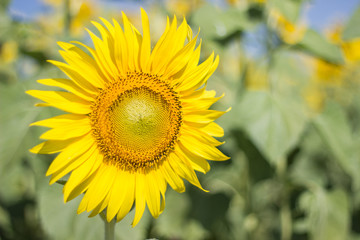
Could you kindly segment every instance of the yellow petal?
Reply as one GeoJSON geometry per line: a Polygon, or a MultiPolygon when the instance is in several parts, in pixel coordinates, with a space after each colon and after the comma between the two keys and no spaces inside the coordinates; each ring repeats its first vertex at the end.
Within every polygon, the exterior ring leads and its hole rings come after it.
{"type": "Polygon", "coordinates": [[[77,121],[81,121],[89,118],[85,115],[71,114],[66,114],[57,116],[51,118],[38,121],[30,124],[30,126],[42,126],[52,128],[61,127],[69,124],[73,124],[77,122],[77,121]]]}
{"type": "MultiPolygon", "coordinates": [[[[65,196],[65,192],[64,195],[64,202],[66,202],[71,200],[83,193],[87,190],[89,186],[94,180],[97,174],[98,170],[98,167],[94,172],[89,175],[82,181],[81,181],[79,185],[78,185],[70,192],[68,196],[65,196]]],[[[86,209],[85,207],[84,211],[86,209]]],[[[87,205],[87,202],[86,203],[87,205]]]]}
{"type": "Polygon", "coordinates": [[[83,51],[78,47],[72,44],[60,42],[58,42],[59,46],[63,48],[66,51],[59,51],[61,55],[68,64],[77,70],[80,75],[84,77],[91,85],[97,88],[104,88],[104,78],[106,77],[103,73],[99,65],[93,58],[83,51]]]}
{"type": "MultiPolygon", "coordinates": [[[[93,217],[97,215],[104,210],[107,206],[109,202],[110,196],[109,197],[109,192],[108,192],[102,201],[93,209],[91,213],[88,217],[93,217]]],[[[110,183],[110,189],[113,185],[113,183],[110,183]]]]}
{"type": "Polygon", "coordinates": [[[87,209],[87,211],[90,211],[94,209],[105,197],[108,193],[114,181],[116,174],[117,170],[115,166],[107,165],[109,166],[103,165],[99,171],[99,172],[92,184],[89,187],[86,193],[88,195],[89,199],[87,209]]]}
{"type": "Polygon", "coordinates": [[[129,69],[133,71],[138,69],[138,61],[139,47],[139,43],[135,33],[137,31],[135,27],[131,24],[126,15],[123,11],[122,16],[124,28],[124,34],[126,41],[128,49],[128,56],[127,63],[129,67],[129,69]]]}
{"type": "Polygon", "coordinates": [[[207,81],[206,77],[208,73],[212,68],[214,64],[213,60],[214,58],[214,53],[212,53],[209,58],[202,63],[191,71],[190,71],[186,74],[183,75],[179,81],[180,85],[176,87],[176,91],[180,92],[183,91],[187,91],[195,89],[199,87],[207,81]]]}
{"type": "Polygon", "coordinates": [[[64,125],[50,130],[41,135],[40,138],[44,139],[55,140],[63,140],[82,136],[90,132],[91,130],[91,126],[88,118],[83,120],[78,120],[78,121],[71,124],[64,125]]]}
{"type": "Polygon", "coordinates": [[[51,140],[43,142],[37,145],[31,149],[29,151],[36,154],[52,154],[63,151],[66,147],[74,142],[78,141],[81,138],[73,138],[75,139],[59,140],[51,140]]]}
{"type": "Polygon", "coordinates": [[[199,128],[192,127],[187,125],[188,124],[184,124],[181,130],[182,133],[181,134],[187,135],[195,137],[201,141],[202,143],[207,144],[214,146],[218,146],[223,144],[225,142],[221,142],[217,140],[211,136],[199,130],[199,128]]]}
{"type": "Polygon", "coordinates": [[[124,183],[129,181],[128,180],[127,176],[128,177],[129,173],[119,170],[118,170],[116,176],[114,180],[114,184],[111,190],[110,191],[110,195],[109,204],[107,208],[107,221],[110,222],[115,216],[119,211],[120,208],[124,201],[126,196],[126,191],[125,193],[126,188],[124,183]]]}
{"type": "Polygon", "coordinates": [[[91,54],[97,63],[105,77],[104,81],[106,82],[110,82],[115,81],[119,75],[119,70],[115,67],[114,62],[111,58],[110,51],[109,47],[105,41],[105,43],[98,37],[93,33],[90,30],[86,29],[90,36],[94,44],[95,48],[95,50],[79,42],[73,42],[85,47],[91,54]]]}
{"type": "Polygon", "coordinates": [[[54,65],[60,69],[62,71],[71,79],[77,84],[90,93],[92,93],[97,94],[99,90],[93,85],[83,76],[78,72],[76,68],[73,67],[62,62],[52,60],[48,60],[48,62],[54,65]]]}
{"type": "Polygon", "coordinates": [[[93,182],[97,174],[98,169],[96,169],[96,170],[85,178],[76,186],[68,193],[66,192],[68,195],[65,195],[65,191],[64,194],[64,202],[67,202],[73,199],[86,191],[91,183],[93,182]]]}
{"type": "Polygon", "coordinates": [[[133,206],[135,195],[135,174],[131,173],[129,173],[126,178],[127,178],[125,186],[124,194],[125,196],[123,204],[121,206],[119,211],[117,215],[117,221],[118,221],[122,220],[125,216],[131,209],[132,205],[133,206]]]}
{"type": "Polygon", "coordinates": [[[127,58],[128,60],[128,48],[126,40],[122,29],[119,24],[116,20],[113,20],[113,22],[115,30],[115,37],[118,41],[115,41],[114,49],[115,59],[117,65],[120,70],[124,75],[125,76],[129,69],[128,63],[127,58]]]}
{"type": "Polygon", "coordinates": [[[89,184],[92,180],[94,176],[93,175],[98,169],[102,161],[102,155],[96,149],[92,155],[82,164],[78,168],[74,169],[65,185],[63,189],[64,197],[64,201],[66,202],[71,200],[86,190],[89,184]]]}
{"type": "Polygon", "coordinates": [[[211,136],[218,137],[222,137],[224,136],[224,132],[223,128],[218,125],[217,123],[213,122],[210,123],[206,125],[201,128],[199,128],[199,130],[210,135],[211,136]]]}
{"type": "Polygon", "coordinates": [[[209,108],[220,99],[224,96],[224,94],[219,97],[202,98],[196,99],[196,104],[194,104],[194,99],[187,99],[182,101],[182,106],[183,111],[188,112],[190,112],[196,110],[206,110],[209,108]]]}
{"type": "Polygon", "coordinates": [[[91,148],[94,149],[96,148],[94,141],[90,135],[86,135],[86,136],[80,138],[76,141],[71,144],[70,144],[57,156],[50,165],[47,171],[46,176],[48,176],[59,170],[69,163],[82,154],[87,152],[87,150],[91,148]]]}
{"type": "Polygon", "coordinates": [[[161,58],[154,58],[153,70],[155,74],[164,75],[168,64],[171,61],[181,48],[183,48],[185,39],[186,39],[187,35],[188,26],[185,17],[182,23],[178,29],[176,29],[177,25],[176,16],[174,16],[174,19],[167,37],[164,40],[162,44],[158,50],[158,56],[161,56],[161,58]]]}
{"type": "Polygon", "coordinates": [[[93,154],[95,147],[92,146],[89,150],[80,155],[75,158],[68,161],[66,163],[60,164],[58,165],[61,165],[61,168],[57,169],[57,171],[53,172],[49,183],[50,185],[54,183],[61,178],[72,171],[76,168],[82,164],[93,154]]]}
{"type": "Polygon", "coordinates": [[[209,160],[213,160],[217,161],[226,160],[230,158],[226,156],[220,151],[215,147],[203,143],[193,136],[183,135],[180,138],[179,144],[180,144],[191,152],[199,156],[209,160]]]}
{"type": "Polygon", "coordinates": [[[150,58],[151,44],[150,33],[149,20],[147,15],[145,11],[141,8],[141,15],[143,31],[143,38],[141,46],[141,50],[140,65],[143,72],[149,72],[149,69],[147,69],[148,62],[150,58]]]}
{"type": "Polygon", "coordinates": [[[77,214],[79,214],[85,211],[86,209],[86,207],[88,203],[88,198],[86,194],[84,194],[82,199],[77,210],[77,214]]]}
{"type": "Polygon", "coordinates": [[[203,158],[192,153],[181,145],[178,146],[180,147],[176,150],[179,151],[179,154],[183,155],[183,158],[187,158],[194,169],[195,170],[201,172],[205,174],[206,173],[210,170],[210,166],[208,162],[203,158]]]}
{"type": "Polygon", "coordinates": [[[200,38],[199,44],[196,48],[195,50],[192,54],[188,62],[184,71],[179,78],[179,82],[183,81],[181,77],[188,74],[193,71],[198,67],[199,60],[200,58],[200,54],[202,42],[202,41],[200,38]]]}
{"type": "Polygon", "coordinates": [[[77,85],[74,81],[67,79],[63,79],[57,78],[59,79],[46,79],[36,80],[40,83],[44,85],[58,87],[62,88],[88,101],[93,101],[96,96],[96,95],[90,93],[86,91],[82,88],[77,85]]]}
{"type": "Polygon", "coordinates": [[[160,212],[160,191],[155,174],[151,172],[145,175],[145,187],[146,199],[149,210],[153,217],[156,218],[159,216],[160,212]]]}
{"type": "Polygon", "coordinates": [[[177,73],[182,69],[186,67],[187,64],[193,53],[196,43],[198,35],[195,38],[191,40],[188,44],[179,51],[176,54],[173,58],[167,65],[168,65],[164,74],[164,78],[169,78],[173,75],[177,73]]]}
{"type": "Polygon", "coordinates": [[[180,94],[181,96],[182,101],[191,101],[193,102],[194,100],[202,97],[206,91],[206,84],[204,87],[194,91],[190,93],[188,92],[183,92],[180,94]]]}
{"type": "Polygon", "coordinates": [[[169,163],[177,174],[183,178],[184,178],[190,182],[190,183],[204,191],[207,192],[207,190],[203,189],[191,165],[186,157],[180,154],[176,151],[173,152],[175,153],[173,153],[168,156],[169,162],[169,163]]]}
{"type": "Polygon", "coordinates": [[[185,191],[185,186],[183,181],[174,171],[168,162],[166,160],[160,168],[160,172],[161,171],[165,179],[174,190],[181,193],[185,191]]]}
{"type": "Polygon", "coordinates": [[[58,108],[67,112],[79,114],[87,114],[91,112],[91,103],[82,99],[71,93],[66,92],[52,91],[30,90],[25,92],[32,96],[42,100],[46,102],[52,106],[58,108]]]}
{"type": "Polygon", "coordinates": [[[167,58],[168,57],[167,52],[170,50],[163,47],[168,44],[166,43],[170,41],[169,37],[173,37],[176,30],[177,24],[177,20],[175,16],[174,19],[170,27],[169,23],[169,19],[167,19],[167,25],[165,31],[156,44],[151,54],[150,59],[151,68],[150,68],[152,73],[157,74],[158,74],[160,70],[163,65],[163,60],[167,58]]]}
{"type": "Polygon", "coordinates": [[[186,114],[184,114],[183,119],[186,122],[191,122],[203,124],[207,124],[214,121],[215,120],[220,117],[227,112],[231,110],[229,109],[226,111],[208,110],[203,110],[190,112],[186,114]]]}
{"type": "Polygon", "coordinates": [[[132,223],[132,226],[135,227],[140,220],[142,216],[145,209],[145,205],[146,199],[145,199],[146,183],[145,177],[143,173],[136,173],[136,177],[135,198],[135,214],[134,219],[132,223]]]}

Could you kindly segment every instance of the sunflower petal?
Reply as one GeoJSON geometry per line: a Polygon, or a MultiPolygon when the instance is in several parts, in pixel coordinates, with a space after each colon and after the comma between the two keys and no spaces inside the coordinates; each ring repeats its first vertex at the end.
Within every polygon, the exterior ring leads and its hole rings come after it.
{"type": "Polygon", "coordinates": [[[98,88],[97,88],[91,84],[88,80],[77,71],[77,69],[69,65],[62,62],[52,60],[48,60],[48,62],[59,68],[62,71],[72,80],[75,82],[85,90],[89,92],[90,93],[98,93],[98,88]]]}
{"type": "Polygon", "coordinates": [[[184,158],[188,159],[191,165],[194,169],[195,170],[201,172],[205,174],[206,173],[210,170],[210,166],[208,162],[202,157],[196,155],[192,153],[181,145],[179,145],[178,151],[183,157],[184,158]]]}
{"type": "Polygon", "coordinates": [[[95,96],[92,94],[86,91],[85,91],[80,87],[73,81],[68,79],[41,79],[37,81],[44,85],[58,87],[62,88],[88,101],[93,101],[95,96]]]}
{"type": "Polygon", "coordinates": [[[191,122],[203,124],[208,124],[213,121],[220,117],[227,112],[231,110],[231,109],[226,110],[228,111],[207,110],[203,110],[190,112],[186,114],[185,114],[183,118],[185,122],[191,122]]]}
{"type": "Polygon", "coordinates": [[[73,138],[75,139],[59,140],[51,140],[43,142],[30,149],[29,151],[36,154],[52,154],[57,153],[62,151],[70,144],[77,141],[80,138],[73,138]]]}
{"type": "Polygon", "coordinates": [[[87,114],[91,112],[90,103],[78,97],[72,93],[55,91],[28,90],[30,91],[26,91],[26,93],[32,96],[42,100],[46,102],[52,106],[58,108],[67,112],[79,114],[87,114]]]}
{"type": "Polygon", "coordinates": [[[137,173],[136,176],[136,186],[135,191],[136,189],[135,196],[135,214],[134,219],[132,223],[132,226],[135,227],[141,218],[145,209],[145,204],[146,200],[145,198],[146,184],[146,180],[144,174],[140,173],[137,173]]]}
{"type": "Polygon", "coordinates": [[[117,221],[118,221],[122,220],[125,216],[131,209],[134,203],[135,193],[135,183],[136,179],[135,178],[135,174],[131,173],[128,173],[126,178],[127,180],[126,181],[124,193],[125,196],[123,204],[121,206],[119,211],[117,215],[117,221]]]}
{"type": "Polygon", "coordinates": [[[34,125],[38,126],[42,126],[52,128],[60,127],[64,126],[68,124],[75,124],[79,121],[81,121],[89,117],[85,116],[87,115],[71,114],[66,114],[57,116],[51,118],[38,121],[31,124],[30,125],[30,126],[34,126],[34,125]]]}
{"type": "Polygon", "coordinates": [[[127,173],[120,170],[119,169],[115,178],[114,183],[114,184],[111,190],[109,203],[107,209],[107,221],[110,222],[115,216],[119,211],[120,208],[124,201],[126,196],[125,191],[126,190],[124,182],[128,181],[127,180],[127,173]]]}
{"type": "Polygon", "coordinates": [[[86,193],[87,194],[89,195],[89,200],[87,208],[87,212],[95,208],[104,198],[108,193],[114,181],[116,174],[117,169],[113,166],[108,166],[104,165],[102,170],[100,170],[96,179],[89,187],[86,193]]]}
{"type": "Polygon", "coordinates": [[[64,140],[85,135],[91,131],[91,126],[89,122],[89,119],[84,119],[83,121],[79,120],[73,123],[74,124],[69,124],[54,128],[50,130],[49,130],[40,136],[41,139],[58,140],[64,140]]]}
{"type": "Polygon", "coordinates": [[[69,162],[63,167],[57,171],[53,173],[52,174],[49,184],[51,185],[52,184],[75,169],[80,165],[83,164],[94,151],[94,148],[90,148],[89,151],[85,152],[84,154],[69,162]]]}
{"type": "Polygon", "coordinates": [[[96,172],[102,162],[102,155],[100,155],[100,154],[97,149],[96,149],[93,155],[89,156],[89,158],[82,164],[78,167],[74,169],[65,185],[63,189],[64,197],[64,201],[66,202],[74,198],[85,191],[90,182],[89,179],[93,179],[94,172],[96,172]]]}
{"type": "MultiPolygon", "coordinates": [[[[69,193],[65,192],[65,188],[66,184],[64,187],[64,202],[70,201],[71,200],[83,193],[88,189],[89,185],[93,182],[95,177],[96,177],[98,169],[95,170],[95,171],[90,174],[85,178],[76,186],[72,189],[69,193]],[[67,193],[68,195],[65,194],[67,193]]],[[[68,181],[67,182],[68,184],[68,181]]]]}
{"type": "Polygon", "coordinates": [[[214,122],[212,122],[206,125],[201,128],[199,128],[199,130],[210,135],[211,136],[218,137],[222,137],[224,136],[224,132],[223,128],[219,126],[219,125],[214,122]]]}
{"type": "Polygon", "coordinates": [[[142,70],[142,71],[147,72],[150,70],[148,69],[147,68],[147,62],[149,61],[151,49],[150,29],[149,24],[149,20],[147,15],[145,11],[141,7],[141,15],[143,31],[143,38],[141,46],[141,49],[140,66],[142,70]]]}
{"type": "Polygon", "coordinates": [[[170,164],[173,168],[176,173],[183,178],[184,178],[190,182],[190,183],[204,191],[207,192],[207,190],[203,189],[196,175],[196,174],[186,158],[177,151],[175,151],[175,153],[169,155],[169,162],[170,164]]]}
{"type": "Polygon", "coordinates": [[[145,194],[146,192],[146,199],[149,210],[153,217],[156,218],[159,216],[160,212],[160,191],[159,186],[156,180],[156,176],[155,173],[150,173],[145,176],[146,189],[145,194]]]}
{"type": "Polygon", "coordinates": [[[167,161],[165,161],[160,169],[165,179],[174,190],[181,193],[185,191],[185,186],[183,181],[174,171],[170,165],[167,161]]]}
{"type": "Polygon", "coordinates": [[[191,152],[192,152],[197,155],[206,159],[211,160],[220,161],[229,159],[230,158],[226,156],[220,151],[215,147],[203,143],[196,138],[192,136],[182,135],[180,140],[179,143],[180,144],[191,152]]]}

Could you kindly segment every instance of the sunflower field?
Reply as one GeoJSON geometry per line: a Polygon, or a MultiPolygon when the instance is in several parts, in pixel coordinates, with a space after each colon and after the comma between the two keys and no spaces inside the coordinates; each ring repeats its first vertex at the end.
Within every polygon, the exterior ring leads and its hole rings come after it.
{"type": "Polygon", "coordinates": [[[360,240],[360,3],[345,17],[320,29],[312,26],[306,16],[309,6],[318,0],[84,0],[0,0],[0,240],[95,240],[99,239],[140,240],[146,239],[189,240],[360,240]],[[14,3],[39,6],[40,11],[30,15],[14,8],[14,3]]]}

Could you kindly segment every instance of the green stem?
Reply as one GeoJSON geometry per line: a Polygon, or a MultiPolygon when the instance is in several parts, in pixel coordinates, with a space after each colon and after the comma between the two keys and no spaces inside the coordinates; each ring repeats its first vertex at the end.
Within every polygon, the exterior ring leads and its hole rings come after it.
{"type": "Polygon", "coordinates": [[[281,231],[281,240],[290,240],[292,236],[292,220],[290,208],[289,204],[289,200],[288,193],[286,187],[286,181],[287,181],[286,177],[287,163],[286,158],[281,158],[277,166],[277,174],[283,186],[281,201],[280,211],[281,231]]]}
{"type": "Polygon", "coordinates": [[[105,220],[104,219],[105,227],[105,240],[115,240],[115,229],[116,219],[114,218],[113,220],[109,222],[105,220]]]}
{"type": "Polygon", "coordinates": [[[71,18],[70,0],[65,0],[64,3],[64,32],[66,36],[68,36],[70,32],[71,18]]]}
{"type": "Polygon", "coordinates": [[[281,206],[280,212],[281,222],[281,240],[289,240],[291,239],[292,231],[292,222],[290,209],[288,199],[285,199],[287,200],[283,202],[281,206]]]}

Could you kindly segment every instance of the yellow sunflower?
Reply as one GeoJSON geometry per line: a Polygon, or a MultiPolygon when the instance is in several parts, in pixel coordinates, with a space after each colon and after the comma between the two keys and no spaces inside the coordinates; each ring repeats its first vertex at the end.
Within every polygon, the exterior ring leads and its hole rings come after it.
{"type": "Polygon", "coordinates": [[[39,137],[47,140],[32,148],[31,152],[41,154],[50,154],[59,153],[48,168],[47,175],[51,175],[50,185],[70,173],[69,177],[63,189],[65,203],[85,192],[77,212],[92,211],[90,216],[95,216],[106,208],[107,221],[111,221],[115,216],[118,222],[135,206],[135,215],[132,225],[136,225],[143,214],[146,204],[153,217],[158,217],[165,207],[165,194],[168,183],[175,191],[181,192],[185,190],[183,178],[203,190],[194,171],[205,173],[211,168],[206,160],[225,160],[229,158],[221,153],[216,147],[222,144],[213,137],[223,137],[223,129],[213,121],[227,111],[208,110],[210,106],[222,97],[215,97],[215,91],[205,91],[205,84],[217,67],[219,58],[213,54],[199,65],[201,40],[197,47],[197,36],[193,37],[191,29],[184,18],[179,27],[175,15],[170,25],[169,19],[164,33],[151,52],[149,21],[146,12],[141,9],[143,31],[142,35],[129,21],[123,12],[123,30],[117,21],[109,22],[101,18],[102,23],[92,22],[101,34],[101,39],[89,31],[94,44],[94,49],[79,42],[68,43],[58,42],[62,49],[60,53],[67,63],[55,61],[49,61],[62,70],[70,79],[48,79],[38,80],[42,84],[62,88],[67,91],[51,91],[29,90],[28,94],[44,101],[37,105],[54,107],[69,113],[30,124],[52,128],[39,137]]]}

